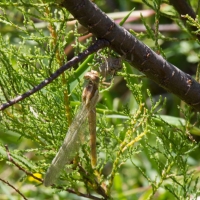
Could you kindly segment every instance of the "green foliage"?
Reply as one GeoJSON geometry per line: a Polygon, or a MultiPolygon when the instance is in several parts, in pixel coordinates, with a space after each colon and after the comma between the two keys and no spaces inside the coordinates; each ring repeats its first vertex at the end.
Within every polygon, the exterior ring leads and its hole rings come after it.
{"type": "Polygon", "coordinates": [[[187,13],[184,17],[183,15],[182,17],[187,19],[187,24],[188,24],[193,27],[196,27],[197,29],[197,31],[193,31],[194,34],[198,35],[200,31],[200,24],[198,19],[198,15],[196,18],[196,19],[191,18],[187,13]]]}
{"type": "MultiPolygon", "coordinates": [[[[165,99],[156,96],[152,91],[146,89],[152,86],[145,76],[132,68],[128,63],[124,62],[122,71],[117,74],[116,80],[109,89],[105,89],[102,82],[100,87],[101,91],[100,101],[97,105],[97,149],[98,163],[95,169],[90,166],[89,145],[89,138],[87,138],[73,164],[65,166],[70,169],[70,173],[63,171],[52,188],[46,188],[42,185],[42,178],[63,141],[64,137],[81,101],[81,95],[83,87],[83,74],[96,64],[96,54],[89,57],[73,69],[67,71],[60,77],[32,96],[8,108],[0,114],[1,118],[0,130],[1,136],[0,157],[1,161],[0,194],[7,199],[16,199],[20,196],[18,191],[28,198],[53,199],[75,199],[83,194],[90,194],[95,196],[97,193],[115,199],[196,199],[200,194],[200,188],[198,167],[199,159],[199,145],[191,134],[200,136],[199,123],[199,115],[186,106],[182,106],[178,109],[176,104],[168,109],[168,103],[171,98],[174,103],[176,98],[166,95],[165,99]],[[1,180],[6,180],[17,189],[14,194],[9,184],[1,180]],[[125,83],[121,89],[122,82],[116,86],[122,77],[125,83]],[[169,114],[175,112],[176,108],[180,116],[169,114]],[[105,194],[99,189],[100,185],[104,190],[105,194]],[[8,143],[8,150],[4,147],[8,143]]],[[[66,53],[70,59],[70,53],[78,54],[88,47],[92,42],[91,38],[81,43],[78,39],[81,35],[78,24],[70,25],[71,15],[52,1],[24,1],[18,0],[1,2],[0,15],[0,43],[1,47],[0,52],[0,98],[3,103],[33,88],[67,62],[66,53]],[[71,43],[74,51],[67,54],[71,43]]],[[[169,58],[167,49],[171,49],[177,53],[180,44],[171,44],[164,49],[165,42],[175,41],[174,36],[161,34],[159,30],[160,21],[176,19],[181,24],[176,15],[170,15],[159,9],[163,1],[145,1],[146,5],[141,4],[144,8],[148,5],[156,11],[155,16],[149,21],[141,16],[141,20],[147,29],[146,33],[132,33],[146,41],[151,40],[150,44],[156,51],[169,58]],[[152,19],[156,30],[152,31],[149,23],[152,19]]],[[[195,56],[198,49],[192,41],[184,40],[193,49],[195,56]]],[[[199,29],[199,22],[185,16],[191,24],[199,29]]],[[[137,7],[139,1],[134,1],[122,6],[137,7]]],[[[124,1],[117,1],[120,6],[124,1]]],[[[181,41],[181,37],[175,39],[181,41]]],[[[189,56],[188,50],[185,56],[189,56]]]]}

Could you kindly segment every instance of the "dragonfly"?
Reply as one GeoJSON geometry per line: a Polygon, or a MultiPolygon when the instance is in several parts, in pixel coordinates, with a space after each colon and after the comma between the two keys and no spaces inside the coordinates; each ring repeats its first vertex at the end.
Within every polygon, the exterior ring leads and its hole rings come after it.
{"type": "Polygon", "coordinates": [[[44,180],[44,185],[47,187],[53,184],[66,164],[70,163],[74,159],[77,152],[78,152],[82,142],[84,139],[84,128],[86,119],[88,118],[89,130],[90,134],[91,162],[92,167],[95,167],[97,162],[96,149],[96,105],[98,100],[99,94],[98,88],[99,82],[99,75],[97,71],[92,70],[92,71],[86,73],[84,77],[87,82],[86,86],[84,88],[82,95],[82,103],[72,123],[69,128],[63,143],[52,162],[45,175],[44,180]]]}

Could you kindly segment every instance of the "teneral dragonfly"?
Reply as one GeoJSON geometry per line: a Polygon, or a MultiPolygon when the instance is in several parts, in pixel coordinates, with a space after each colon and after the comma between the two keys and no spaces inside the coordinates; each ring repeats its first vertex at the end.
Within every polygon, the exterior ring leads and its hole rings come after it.
{"type": "Polygon", "coordinates": [[[90,143],[91,149],[91,163],[93,167],[96,165],[96,123],[95,116],[96,118],[95,109],[98,99],[99,93],[98,88],[99,80],[99,76],[98,72],[92,70],[91,72],[87,72],[84,77],[88,82],[83,91],[82,98],[82,103],[78,112],[69,128],[63,143],[52,162],[46,173],[44,180],[44,186],[48,186],[52,185],[55,181],[59,174],[66,164],[73,160],[80,147],[83,136],[83,132],[86,118],[88,117],[90,134],[91,139],[90,143]]]}

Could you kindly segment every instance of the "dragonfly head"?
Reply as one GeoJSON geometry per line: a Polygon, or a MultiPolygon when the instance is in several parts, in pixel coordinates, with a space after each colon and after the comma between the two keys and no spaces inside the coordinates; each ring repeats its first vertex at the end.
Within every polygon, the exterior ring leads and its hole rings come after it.
{"type": "Polygon", "coordinates": [[[84,102],[85,102],[87,106],[93,98],[98,92],[99,78],[99,73],[96,71],[92,70],[92,71],[86,73],[84,77],[88,82],[83,91],[82,98],[84,102]]]}

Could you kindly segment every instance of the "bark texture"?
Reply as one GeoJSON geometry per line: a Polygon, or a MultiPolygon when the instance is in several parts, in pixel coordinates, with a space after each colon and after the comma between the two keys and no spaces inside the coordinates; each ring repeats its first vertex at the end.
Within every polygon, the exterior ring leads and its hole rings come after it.
{"type": "MultiPolygon", "coordinates": [[[[173,6],[180,15],[180,16],[180,17],[185,24],[186,24],[187,19],[182,17],[181,16],[184,15],[188,14],[188,15],[194,19],[196,18],[196,15],[194,11],[188,4],[186,0],[171,0],[169,1],[172,6],[173,4],[173,6]]],[[[188,24],[186,27],[190,30],[192,31],[196,31],[199,30],[195,27],[188,24]]],[[[194,35],[194,37],[196,37],[199,41],[200,39],[200,35],[194,35]]]]}
{"type": "Polygon", "coordinates": [[[67,9],[77,20],[99,39],[104,39],[110,42],[110,47],[125,58],[132,66],[136,68],[162,87],[168,91],[176,95],[188,104],[192,106],[197,110],[200,111],[200,84],[193,79],[189,74],[187,74],[180,70],[172,64],[168,62],[162,57],[158,55],[148,47],[132,35],[122,27],[119,26],[97,7],[95,4],[88,0],[64,0],[61,5],[67,9]]]}

